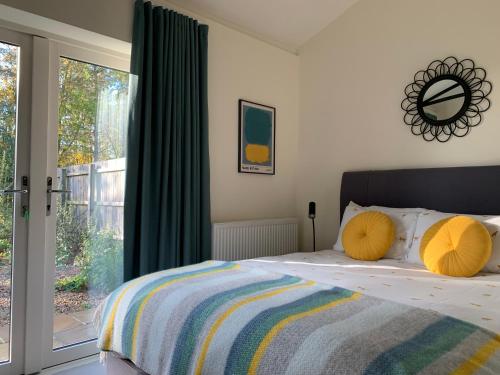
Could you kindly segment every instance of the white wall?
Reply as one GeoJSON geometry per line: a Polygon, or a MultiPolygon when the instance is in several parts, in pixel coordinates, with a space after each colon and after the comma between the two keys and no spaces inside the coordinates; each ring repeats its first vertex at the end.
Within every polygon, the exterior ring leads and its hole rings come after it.
{"type": "Polygon", "coordinates": [[[298,57],[216,23],[208,22],[210,28],[209,51],[209,94],[210,130],[212,217],[214,221],[220,221],[255,218],[290,217],[295,216],[296,189],[295,180],[297,149],[299,97],[298,90],[298,74],[299,64],[298,57]],[[276,107],[276,176],[242,174],[237,173],[238,138],[238,98],[245,99],[276,107]]]}
{"type": "MultiPolygon", "coordinates": [[[[341,173],[347,170],[384,169],[411,167],[483,165],[500,163],[500,92],[496,83],[500,82],[500,51],[497,47],[500,35],[500,2],[496,0],[361,0],[300,50],[300,128],[299,132],[297,213],[304,217],[308,200],[316,200],[318,204],[317,230],[319,235],[318,248],[330,248],[336,238],[339,219],[339,194],[341,173]],[[471,58],[487,70],[489,80],[493,81],[492,107],[485,115],[482,124],[463,139],[453,139],[446,144],[428,143],[410,133],[410,129],[403,123],[403,112],[400,108],[404,88],[417,70],[424,68],[434,59],[444,58],[452,54],[460,58],[471,58]]],[[[303,242],[310,248],[310,222],[304,227],[303,242]]]]}
{"type": "MultiPolygon", "coordinates": [[[[212,220],[216,221],[295,216],[295,177],[297,153],[298,117],[299,100],[298,87],[299,57],[260,41],[208,19],[177,9],[209,25],[209,85],[210,137],[212,220]],[[237,174],[238,136],[238,98],[245,99],[276,107],[276,176],[237,174]]],[[[130,41],[132,22],[133,0],[88,0],[79,2],[63,0],[0,0],[0,3],[126,41],[130,41]]],[[[159,0],[154,3],[166,5],[172,9],[177,8],[159,0]]]]}

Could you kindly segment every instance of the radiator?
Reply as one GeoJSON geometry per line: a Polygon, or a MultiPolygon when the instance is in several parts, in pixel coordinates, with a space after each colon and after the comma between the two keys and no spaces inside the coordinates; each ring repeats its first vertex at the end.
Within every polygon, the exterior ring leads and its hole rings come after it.
{"type": "Polygon", "coordinates": [[[236,260],[247,259],[266,256],[276,256],[298,251],[298,221],[294,218],[288,218],[284,219],[271,219],[248,221],[242,221],[222,223],[214,223],[212,227],[212,258],[216,260],[236,260]]]}

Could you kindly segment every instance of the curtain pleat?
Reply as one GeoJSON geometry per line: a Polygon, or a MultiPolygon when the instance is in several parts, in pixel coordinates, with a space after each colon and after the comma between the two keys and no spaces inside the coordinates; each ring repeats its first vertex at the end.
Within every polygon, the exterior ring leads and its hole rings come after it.
{"type": "Polygon", "coordinates": [[[190,18],[160,7],[153,7],[150,2],[138,0],[135,5],[131,66],[131,94],[124,219],[124,275],[126,280],[160,270],[191,264],[210,259],[211,254],[210,221],[210,185],[208,135],[207,62],[207,43],[208,27],[190,18]]]}

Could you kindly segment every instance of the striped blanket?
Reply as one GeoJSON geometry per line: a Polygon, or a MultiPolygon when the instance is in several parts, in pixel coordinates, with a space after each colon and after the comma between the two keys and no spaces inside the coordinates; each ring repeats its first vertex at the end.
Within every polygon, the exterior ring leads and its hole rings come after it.
{"type": "Polygon", "coordinates": [[[99,331],[98,345],[101,350],[115,352],[129,359],[148,374],[417,374],[500,374],[500,336],[469,323],[428,311],[371,297],[342,288],[318,284],[292,276],[272,273],[255,268],[248,268],[237,263],[212,261],[186,267],[154,273],[125,283],[105,300],[98,310],[96,320],[99,331]]]}

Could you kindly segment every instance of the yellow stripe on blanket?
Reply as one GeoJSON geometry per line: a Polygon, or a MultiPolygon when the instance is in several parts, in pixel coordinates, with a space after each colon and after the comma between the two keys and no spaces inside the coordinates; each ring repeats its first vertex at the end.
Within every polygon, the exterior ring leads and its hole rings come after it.
{"type": "Polygon", "coordinates": [[[213,270],[209,270],[192,275],[188,275],[177,279],[171,280],[157,287],[150,292],[148,294],[143,300],[140,305],[138,309],[134,324],[132,339],[131,357],[132,361],[135,361],[137,356],[136,350],[137,344],[137,337],[139,325],[143,311],[148,301],[157,293],[161,290],[173,284],[178,282],[196,278],[203,276],[207,274],[214,274],[226,271],[234,270],[240,268],[240,264],[235,264],[228,268],[213,270]]]}
{"type": "MultiPolygon", "coordinates": [[[[118,308],[121,301],[127,292],[132,288],[138,285],[138,284],[146,282],[146,278],[150,277],[154,275],[154,273],[146,276],[141,277],[134,280],[130,281],[129,285],[122,290],[119,295],[114,302],[106,324],[106,328],[104,329],[102,343],[102,350],[111,350],[111,341],[113,333],[113,325],[118,308]]],[[[213,261],[208,261],[205,263],[209,264],[213,263],[213,261]]]]}
{"type": "Polygon", "coordinates": [[[224,321],[233,313],[239,308],[252,302],[275,296],[283,293],[287,291],[303,287],[313,286],[317,283],[313,281],[309,281],[302,284],[289,286],[285,287],[269,292],[259,295],[249,297],[239,302],[232,306],[221,315],[215,322],[210,329],[202,345],[202,348],[197,363],[195,373],[197,375],[201,375],[208,349],[213,338],[224,321]]]}
{"type": "Polygon", "coordinates": [[[272,328],[263,339],[256,351],[249,368],[248,375],[255,375],[260,364],[262,358],[267,348],[270,344],[275,336],[289,324],[299,319],[313,315],[329,309],[336,306],[340,305],[359,299],[362,294],[360,293],[354,293],[351,297],[338,300],[332,302],[314,309],[293,315],[281,321],[272,328]]]}
{"type": "Polygon", "coordinates": [[[480,348],[465,362],[452,373],[452,375],[469,375],[474,373],[484,365],[493,354],[496,351],[500,349],[500,335],[497,335],[496,337],[490,340],[484,345],[480,348]]]}
{"type": "Polygon", "coordinates": [[[111,350],[111,340],[112,338],[114,325],[113,324],[119,305],[121,301],[127,292],[127,291],[144,281],[142,279],[138,279],[133,281],[126,287],[123,290],[114,302],[104,331],[103,336],[102,346],[103,350],[111,350]]]}

